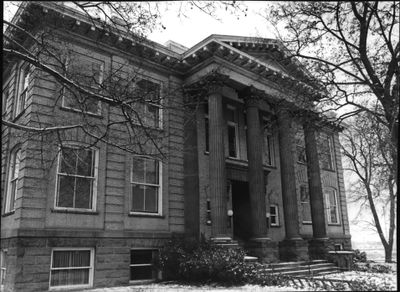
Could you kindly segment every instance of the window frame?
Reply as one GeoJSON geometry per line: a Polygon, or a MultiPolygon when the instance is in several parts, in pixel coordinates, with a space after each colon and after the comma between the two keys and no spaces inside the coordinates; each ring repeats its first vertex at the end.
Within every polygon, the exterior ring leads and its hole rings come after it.
{"type": "MultiPolygon", "coordinates": [[[[67,89],[64,85],[62,89],[61,108],[70,110],[76,112],[83,113],[96,116],[101,116],[102,112],[102,103],[99,99],[97,107],[97,112],[87,111],[85,111],[79,107],[77,108],[66,105],[66,93],[67,89]]],[[[105,66],[104,61],[103,61],[74,52],[75,56],[88,60],[91,65],[97,64],[100,65],[99,76],[99,80],[95,81],[99,84],[102,84],[104,80],[104,76],[105,66]]],[[[66,71],[67,73],[71,65],[70,60],[71,62],[71,58],[69,54],[65,60],[65,65],[66,71]]],[[[87,89],[91,91],[100,89],[99,88],[99,86],[95,85],[87,85],[89,86],[82,85],[82,87],[87,87],[87,89]]],[[[71,94],[73,94],[72,91],[71,94]]]]}
{"type": "Polygon", "coordinates": [[[130,160],[130,196],[129,213],[130,215],[153,216],[162,216],[163,212],[162,211],[162,179],[163,175],[162,168],[162,162],[159,160],[153,158],[137,157],[132,157],[130,160]],[[158,187],[157,200],[157,212],[136,211],[132,211],[133,199],[132,185],[141,185],[145,186],[158,187]],[[133,159],[140,159],[156,161],[158,162],[158,184],[154,184],[142,182],[137,182],[133,181],[133,159]]]}
{"type": "Polygon", "coordinates": [[[263,158],[263,165],[270,166],[275,166],[275,158],[274,135],[273,131],[272,131],[267,128],[267,124],[269,120],[265,117],[263,117],[263,158]],[[267,150],[270,157],[270,163],[267,163],[265,155],[267,150]],[[265,149],[266,147],[265,143],[267,138],[268,144],[268,149],[265,149]]]}
{"type": "Polygon", "coordinates": [[[0,253],[0,287],[1,291],[4,291],[5,279],[7,273],[6,256],[6,252],[5,250],[1,250],[0,253]]]}
{"type": "Polygon", "coordinates": [[[321,143],[320,156],[321,168],[322,170],[335,171],[334,149],[333,144],[333,136],[327,133],[321,133],[321,143]],[[323,157],[327,157],[328,159],[328,167],[324,166],[324,162],[323,157]],[[327,150],[324,149],[323,145],[326,140],[327,142],[327,150]]]}
{"type": "Polygon", "coordinates": [[[302,224],[312,224],[312,218],[311,201],[310,194],[308,185],[304,184],[301,184],[300,187],[300,200],[301,212],[301,216],[302,224]],[[309,205],[310,215],[311,220],[304,220],[303,215],[303,206],[304,204],[308,204],[309,205]],[[302,201],[301,195],[302,189],[303,188],[305,188],[307,192],[308,196],[308,202],[302,201]]]}
{"type": "Polygon", "coordinates": [[[279,227],[280,225],[279,210],[279,206],[276,204],[270,204],[270,212],[269,210],[270,216],[270,226],[275,227],[279,227]],[[272,223],[272,217],[274,216],[276,220],[276,223],[272,223]],[[275,211],[275,214],[272,214],[271,209],[272,207],[275,211]]]}
{"type": "Polygon", "coordinates": [[[233,111],[234,119],[234,121],[229,121],[227,117],[226,121],[227,125],[228,147],[228,158],[235,159],[240,159],[240,155],[239,138],[239,131],[238,116],[238,112],[236,107],[229,104],[226,107],[226,113],[228,117],[228,111],[233,111]],[[231,156],[230,154],[229,135],[229,127],[233,127],[234,128],[235,138],[234,136],[235,144],[235,152],[236,156],[231,156]]]}
{"type": "Polygon", "coordinates": [[[57,248],[52,248],[50,265],[49,284],[49,290],[58,290],[71,289],[88,288],[93,287],[94,269],[94,263],[95,253],[94,248],[88,247],[55,247],[57,248]],[[90,251],[90,266],[88,267],[79,267],[81,269],[85,268],[89,269],[89,283],[87,284],[68,285],[58,286],[51,286],[52,275],[52,271],[55,270],[73,270],[73,269],[78,267],[71,267],[65,268],[67,267],[53,269],[54,252],[61,251],[83,251],[85,250],[90,251]]]}
{"type": "Polygon", "coordinates": [[[324,189],[324,194],[326,207],[326,211],[327,221],[329,225],[340,225],[339,208],[339,200],[337,191],[333,188],[328,188],[324,189]],[[334,195],[335,203],[335,211],[337,222],[332,222],[330,212],[331,208],[329,195],[332,194],[334,195]]]}
{"type": "Polygon", "coordinates": [[[16,118],[23,114],[27,107],[27,97],[28,93],[31,74],[30,69],[30,65],[27,63],[21,63],[19,67],[18,68],[18,76],[17,89],[15,94],[15,98],[14,111],[13,117],[16,118]],[[22,107],[21,109],[21,96],[24,95],[23,109],[22,107]]]}
{"type": "MultiPolygon", "coordinates": [[[[95,147],[86,147],[85,145],[78,143],[66,143],[61,146],[59,146],[58,151],[57,166],[56,173],[55,186],[55,190],[54,205],[53,203],[54,210],[65,210],[78,211],[96,212],[97,208],[97,194],[98,190],[99,154],[99,149],[95,147]],[[93,151],[94,160],[93,173],[93,178],[92,195],[91,193],[92,199],[92,208],[88,209],[88,208],[64,207],[57,206],[58,201],[59,189],[59,179],[61,164],[62,147],[76,149],[89,149],[93,151]]],[[[85,177],[87,176],[73,175],[68,175],[75,177],[85,177]]]]}
{"type": "Polygon", "coordinates": [[[10,155],[8,163],[7,174],[7,178],[6,193],[4,205],[4,214],[8,214],[15,211],[15,205],[17,197],[18,191],[18,185],[20,173],[20,168],[22,151],[20,145],[16,145],[10,152],[10,155]],[[18,169],[17,176],[15,176],[15,169],[18,164],[18,169]],[[19,155],[19,160],[17,165],[17,158],[19,155]],[[13,189],[12,184],[15,183],[15,187],[13,189]],[[11,192],[14,191],[13,198],[11,192]]]}
{"type": "Polygon", "coordinates": [[[140,283],[147,282],[152,282],[156,280],[157,280],[157,270],[154,261],[157,256],[157,253],[159,253],[159,250],[155,248],[136,248],[136,247],[130,249],[130,261],[132,257],[132,252],[137,251],[151,251],[152,253],[152,263],[144,264],[132,264],[131,260],[129,266],[129,283],[135,283],[142,282],[140,283]],[[149,266],[153,267],[153,275],[152,279],[142,279],[132,280],[131,277],[131,267],[143,267],[145,266],[149,266]]]}
{"type": "MultiPolygon", "coordinates": [[[[160,103],[147,102],[139,101],[137,102],[144,106],[143,118],[141,118],[144,127],[150,128],[153,129],[162,130],[164,125],[163,120],[163,115],[162,100],[163,84],[160,80],[156,80],[146,76],[141,75],[141,76],[137,78],[136,82],[143,80],[156,84],[159,86],[159,95],[160,103]],[[148,108],[149,106],[153,106],[157,108],[158,108],[158,123],[156,126],[152,126],[148,124],[147,116],[148,112],[148,108]]],[[[137,125],[141,126],[141,124],[137,121],[133,121],[134,124],[137,125]]]]}

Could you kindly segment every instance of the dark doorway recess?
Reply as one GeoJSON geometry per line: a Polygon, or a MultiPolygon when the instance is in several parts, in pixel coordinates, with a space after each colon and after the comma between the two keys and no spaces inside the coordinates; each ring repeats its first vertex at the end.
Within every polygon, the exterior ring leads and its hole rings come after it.
{"type": "Polygon", "coordinates": [[[233,233],[234,239],[243,241],[247,241],[251,236],[251,214],[250,201],[248,187],[248,182],[236,181],[231,181],[232,185],[232,196],[233,218],[233,233]]]}

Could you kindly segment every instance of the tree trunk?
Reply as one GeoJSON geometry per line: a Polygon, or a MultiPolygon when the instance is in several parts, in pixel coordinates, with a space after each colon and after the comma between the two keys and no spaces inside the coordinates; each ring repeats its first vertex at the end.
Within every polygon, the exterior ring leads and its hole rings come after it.
{"type": "Polygon", "coordinates": [[[396,212],[395,207],[395,199],[394,186],[394,182],[390,176],[388,179],[389,192],[390,198],[390,206],[389,217],[390,215],[389,222],[389,231],[388,246],[385,250],[385,262],[392,262],[392,261],[393,239],[396,226],[395,225],[396,212]]]}

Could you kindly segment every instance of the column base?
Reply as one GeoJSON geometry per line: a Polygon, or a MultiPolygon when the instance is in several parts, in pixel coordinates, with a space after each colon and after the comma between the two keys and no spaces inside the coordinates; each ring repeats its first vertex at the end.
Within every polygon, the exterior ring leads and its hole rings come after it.
{"type": "Polygon", "coordinates": [[[249,255],[257,257],[259,262],[266,263],[277,262],[279,259],[279,255],[278,246],[277,242],[273,241],[272,242],[270,238],[253,238],[246,242],[245,248],[249,251],[249,255]]]}
{"type": "Polygon", "coordinates": [[[323,259],[328,260],[329,258],[328,252],[329,250],[329,239],[327,238],[321,238],[317,239],[312,239],[308,241],[308,251],[310,259],[311,260],[319,259],[323,259]]]}
{"type": "Polygon", "coordinates": [[[308,244],[306,240],[300,239],[286,239],[280,242],[279,243],[279,256],[281,261],[308,261],[309,259],[308,248],[308,244]]]}

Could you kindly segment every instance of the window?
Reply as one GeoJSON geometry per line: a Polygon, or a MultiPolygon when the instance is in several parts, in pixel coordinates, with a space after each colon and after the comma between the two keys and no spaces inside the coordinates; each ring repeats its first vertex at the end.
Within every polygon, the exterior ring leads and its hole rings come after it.
{"type": "Polygon", "coordinates": [[[163,127],[162,126],[161,95],[160,97],[161,89],[161,85],[157,83],[145,79],[141,79],[133,83],[134,89],[134,96],[133,100],[137,115],[133,113],[132,117],[135,122],[139,123],[137,116],[139,116],[143,125],[148,127],[159,128],[163,127]]]}
{"type": "Polygon", "coordinates": [[[310,199],[308,187],[307,185],[301,185],[300,188],[300,192],[301,210],[302,222],[305,223],[312,223],[311,208],[310,203],[310,199]]]}
{"type": "MultiPolygon", "coordinates": [[[[74,54],[66,60],[67,76],[72,79],[84,88],[92,92],[96,93],[100,92],[101,85],[103,81],[104,64],[100,61],[90,60],[82,55],[74,54]]],[[[64,91],[62,103],[63,107],[82,112],[99,115],[101,112],[101,102],[91,97],[86,96],[76,90],[64,87],[64,91]]]]}
{"type": "Polygon", "coordinates": [[[205,114],[205,138],[206,152],[209,152],[209,119],[208,104],[205,104],[204,110],[205,114]]]}
{"type": "Polygon", "coordinates": [[[98,151],[91,148],[85,148],[82,146],[67,146],[63,145],[60,150],[58,163],[57,184],[57,193],[55,205],[56,208],[69,208],[78,209],[95,210],[96,194],[97,185],[98,151]]]}
{"type": "Polygon", "coordinates": [[[132,281],[145,280],[149,280],[156,279],[157,275],[157,272],[154,266],[154,261],[157,255],[157,251],[149,249],[135,249],[131,250],[130,259],[130,280],[132,281]]]}
{"type": "Polygon", "coordinates": [[[159,207],[161,200],[160,182],[161,180],[161,166],[159,161],[153,159],[139,158],[133,158],[131,173],[131,185],[132,193],[131,212],[137,213],[137,212],[141,213],[160,214],[161,212],[159,207]]]}
{"type": "Polygon", "coordinates": [[[9,84],[4,87],[2,97],[2,114],[4,114],[6,113],[7,103],[10,96],[11,87],[10,84],[9,84]]]}
{"type": "Polygon", "coordinates": [[[233,107],[228,105],[227,110],[227,117],[228,137],[228,141],[229,157],[234,158],[238,158],[239,153],[238,146],[239,146],[238,139],[238,132],[237,113],[236,108],[233,107]]]}
{"type": "Polygon", "coordinates": [[[20,68],[19,79],[19,85],[18,90],[15,107],[15,112],[14,117],[16,117],[24,111],[26,107],[27,93],[29,84],[30,76],[29,71],[29,67],[28,65],[24,65],[20,68]]]}
{"type": "Polygon", "coordinates": [[[15,204],[18,186],[18,182],[20,166],[21,156],[21,148],[17,148],[12,151],[11,152],[8,173],[8,177],[7,194],[5,202],[5,208],[4,212],[7,213],[11,212],[15,210],[15,204]]]}
{"type": "Polygon", "coordinates": [[[334,249],[335,251],[339,251],[343,250],[343,244],[339,243],[340,244],[334,244],[334,249]]]}
{"type": "Polygon", "coordinates": [[[271,132],[270,128],[266,119],[264,119],[263,122],[263,133],[264,131],[263,140],[263,163],[267,165],[272,166],[274,165],[274,149],[273,136],[271,132]]]}
{"type": "Polygon", "coordinates": [[[0,258],[1,270],[0,279],[1,291],[3,291],[5,282],[6,270],[6,255],[4,251],[2,249],[1,251],[0,258]]]}
{"type": "Polygon", "coordinates": [[[50,287],[64,288],[69,287],[88,287],[92,286],[93,280],[94,254],[94,250],[89,248],[77,248],[75,249],[54,249],[52,253],[50,279],[50,287]]]}
{"type": "Polygon", "coordinates": [[[303,129],[298,129],[296,132],[295,138],[296,144],[296,150],[297,162],[304,163],[306,163],[307,162],[305,146],[305,141],[303,129]]]}
{"type": "Polygon", "coordinates": [[[324,169],[330,170],[334,170],[334,165],[332,141],[331,137],[327,135],[322,135],[321,139],[320,148],[321,146],[320,152],[321,168],[324,169]]]}
{"type": "Polygon", "coordinates": [[[279,210],[277,205],[271,204],[270,207],[270,226],[279,226],[279,210]]]}
{"type": "Polygon", "coordinates": [[[338,209],[337,196],[336,191],[333,189],[326,189],[325,192],[326,207],[328,220],[328,223],[333,224],[338,224],[339,222],[339,216],[338,209]]]}

